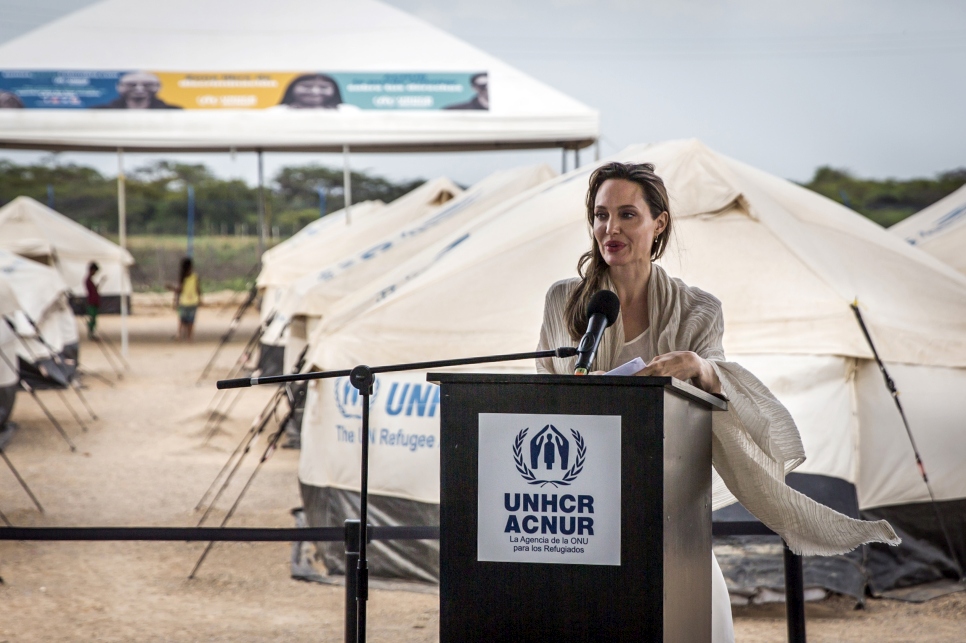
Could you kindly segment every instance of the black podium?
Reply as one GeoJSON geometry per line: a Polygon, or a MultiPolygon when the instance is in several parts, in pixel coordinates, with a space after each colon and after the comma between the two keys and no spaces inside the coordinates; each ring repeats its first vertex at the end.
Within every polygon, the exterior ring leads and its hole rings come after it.
{"type": "Polygon", "coordinates": [[[440,636],[441,643],[513,641],[622,641],[710,643],[711,631],[711,412],[726,409],[726,402],[673,378],[434,373],[427,378],[441,385],[440,636]]]}

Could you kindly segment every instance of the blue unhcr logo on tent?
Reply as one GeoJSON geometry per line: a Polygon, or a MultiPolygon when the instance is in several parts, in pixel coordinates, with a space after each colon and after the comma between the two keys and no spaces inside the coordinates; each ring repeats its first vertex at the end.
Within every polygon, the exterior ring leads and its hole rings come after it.
{"type": "Polygon", "coordinates": [[[583,469],[587,450],[586,443],[578,431],[571,429],[575,449],[571,450],[571,441],[553,425],[548,424],[530,439],[525,458],[524,445],[529,428],[522,429],[514,439],[512,448],[516,469],[528,484],[543,486],[550,484],[555,487],[568,486],[574,482],[583,469]]]}
{"type": "MultiPolygon", "coordinates": [[[[361,396],[360,392],[351,383],[349,377],[340,377],[335,380],[334,387],[334,394],[336,403],[339,410],[343,417],[348,418],[361,418],[362,409],[361,396]]],[[[372,406],[379,392],[379,380],[377,377],[374,382],[372,395],[370,397],[370,407],[372,406]]]]}

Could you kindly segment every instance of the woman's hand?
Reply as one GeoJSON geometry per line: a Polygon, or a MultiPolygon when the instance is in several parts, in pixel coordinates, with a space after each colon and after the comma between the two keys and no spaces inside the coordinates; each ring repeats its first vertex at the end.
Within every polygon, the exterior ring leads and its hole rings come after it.
{"type": "Polygon", "coordinates": [[[640,376],[669,376],[684,381],[692,380],[696,386],[710,393],[720,393],[720,382],[711,364],[692,351],[677,351],[657,356],[649,362],[647,366],[635,375],[640,376]]]}

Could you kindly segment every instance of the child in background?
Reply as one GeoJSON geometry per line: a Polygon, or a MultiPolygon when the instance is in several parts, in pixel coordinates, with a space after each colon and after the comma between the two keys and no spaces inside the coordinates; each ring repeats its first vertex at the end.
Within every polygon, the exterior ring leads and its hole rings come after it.
{"type": "Polygon", "coordinates": [[[94,278],[99,270],[99,266],[94,262],[90,262],[88,269],[88,274],[85,283],[87,294],[86,304],[87,320],[87,333],[88,339],[94,340],[98,339],[96,331],[97,317],[101,301],[99,292],[96,284],[94,278]]]}
{"type": "Polygon", "coordinates": [[[192,258],[186,257],[182,260],[179,283],[176,289],[176,305],[179,316],[179,323],[178,338],[182,340],[191,341],[193,334],[193,327],[197,309],[201,304],[201,290],[199,277],[193,269],[192,258]]]}

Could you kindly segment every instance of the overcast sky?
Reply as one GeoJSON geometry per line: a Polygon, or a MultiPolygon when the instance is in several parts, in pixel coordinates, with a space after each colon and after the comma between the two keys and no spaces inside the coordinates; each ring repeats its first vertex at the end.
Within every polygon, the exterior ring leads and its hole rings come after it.
{"type": "MultiPolygon", "coordinates": [[[[874,178],[925,176],[966,165],[966,6],[962,0],[813,0],[809,2],[776,2],[772,0],[515,0],[387,0],[395,5],[502,59],[538,79],[601,111],[604,156],[629,144],[695,136],[718,151],[786,178],[806,181],[818,166],[828,164],[874,178]]],[[[560,151],[530,152],[353,156],[353,166],[397,179],[447,175],[463,183],[473,183],[495,169],[542,160],[560,169],[560,151]]],[[[0,0],[0,44],[87,4],[90,0],[0,0]]],[[[164,157],[208,164],[223,176],[239,176],[254,182],[255,162],[252,154],[197,154],[164,157]]],[[[341,157],[314,154],[265,154],[268,176],[282,165],[316,161],[339,166],[341,157]]],[[[117,170],[113,155],[72,153],[61,158],[95,166],[110,174],[117,170]]],[[[22,162],[41,158],[41,153],[0,151],[0,157],[22,162]]],[[[128,162],[134,166],[158,156],[131,154],[128,162]]],[[[582,161],[590,162],[593,153],[585,150],[582,161]]]]}

